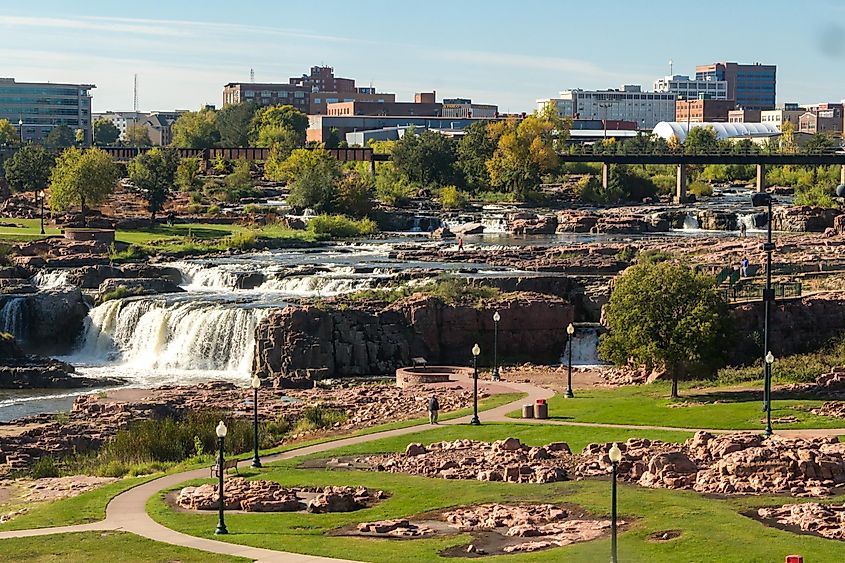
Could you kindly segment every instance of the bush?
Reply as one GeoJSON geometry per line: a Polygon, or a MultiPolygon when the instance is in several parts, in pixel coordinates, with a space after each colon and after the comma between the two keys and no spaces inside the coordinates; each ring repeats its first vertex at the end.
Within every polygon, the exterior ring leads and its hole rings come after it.
{"type": "Polygon", "coordinates": [[[109,301],[138,295],[139,292],[131,290],[125,286],[121,285],[114,290],[105,293],[98,297],[97,304],[101,304],[109,301]]]}
{"type": "Polygon", "coordinates": [[[620,261],[627,262],[632,262],[635,258],[637,256],[637,252],[635,248],[631,246],[625,246],[616,253],[615,258],[620,261]]]}
{"type": "Polygon", "coordinates": [[[252,214],[261,215],[277,215],[279,212],[279,208],[272,206],[264,206],[256,204],[249,204],[243,207],[243,211],[245,214],[254,215],[252,214]]]}
{"type": "Polygon", "coordinates": [[[454,185],[449,185],[441,189],[439,194],[441,206],[445,210],[453,210],[462,209],[466,203],[466,199],[463,193],[454,185]]]}
{"type": "Polygon", "coordinates": [[[258,241],[258,236],[256,232],[252,230],[244,230],[246,231],[237,232],[233,234],[226,239],[226,245],[230,248],[242,250],[246,250],[253,249],[259,246],[258,241]]]}
{"type": "Polygon", "coordinates": [[[11,251],[10,245],[0,244],[0,266],[11,266],[12,264],[10,257],[11,251]]]}
{"type": "Polygon", "coordinates": [[[215,216],[219,214],[220,212],[220,208],[218,205],[214,204],[208,207],[206,211],[206,214],[210,216],[215,216]]]}
{"type": "Polygon", "coordinates": [[[308,223],[308,230],[318,235],[327,236],[333,238],[345,238],[365,236],[371,235],[377,232],[377,227],[374,221],[368,218],[364,218],[359,220],[352,219],[343,215],[320,215],[311,219],[308,223]]]}
{"type": "Polygon", "coordinates": [[[57,477],[59,476],[59,468],[54,459],[50,455],[37,459],[32,465],[29,472],[30,476],[34,479],[57,477]]]}
{"type": "Polygon", "coordinates": [[[656,264],[674,259],[674,255],[669,252],[661,250],[649,249],[636,253],[636,257],[637,263],[650,264],[656,264]]]}
{"type": "Polygon", "coordinates": [[[708,196],[712,196],[713,192],[713,188],[711,184],[701,181],[695,181],[688,184],[687,189],[688,193],[693,194],[697,197],[708,196]]]}
{"type": "Polygon", "coordinates": [[[108,255],[111,262],[117,262],[141,260],[147,257],[148,253],[141,247],[137,245],[129,245],[125,250],[118,250],[114,244],[111,244],[108,251],[108,255]]]}
{"type": "Polygon", "coordinates": [[[677,180],[675,176],[670,174],[658,174],[651,177],[651,180],[659,194],[664,195],[674,195],[677,185],[677,180]]]}
{"type": "Polygon", "coordinates": [[[329,428],[334,426],[347,420],[348,416],[345,412],[337,409],[328,409],[320,405],[316,405],[305,409],[294,427],[293,432],[298,433],[329,428]]]}
{"type": "Polygon", "coordinates": [[[399,206],[406,205],[415,194],[417,190],[410,184],[401,178],[401,176],[392,169],[378,173],[375,179],[375,195],[378,200],[387,205],[392,206],[399,206]]]}
{"type": "Polygon", "coordinates": [[[472,284],[469,280],[462,278],[446,277],[421,287],[419,291],[433,295],[439,298],[446,303],[460,303],[478,301],[495,297],[499,295],[500,291],[498,288],[472,284]]]}
{"type": "Polygon", "coordinates": [[[804,205],[831,208],[837,208],[840,206],[834,198],[835,193],[832,187],[828,188],[819,185],[815,185],[811,187],[801,187],[796,190],[794,202],[795,205],[804,205]]]}

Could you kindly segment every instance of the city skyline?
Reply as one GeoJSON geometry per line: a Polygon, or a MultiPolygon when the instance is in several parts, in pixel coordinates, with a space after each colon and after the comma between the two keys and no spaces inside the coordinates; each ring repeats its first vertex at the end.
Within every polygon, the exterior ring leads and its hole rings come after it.
{"type": "Polygon", "coordinates": [[[532,111],[537,98],[554,97],[567,88],[614,88],[628,82],[649,89],[656,78],[668,75],[671,58],[674,74],[694,75],[696,65],[728,60],[743,63],[759,62],[778,65],[778,103],[839,101],[845,98],[845,77],[833,71],[845,60],[845,28],[835,22],[845,17],[845,7],[830,0],[817,0],[803,4],[802,11],[840,16],[816,18],[817,24],[790,28],[784,16],[791,5],[783,1],[739,5],[720,1],[706,4],[708,12],[724,15],[725,23],[695,23],[695,7],[654,1],[648,9],[620,2],[595,6],[531,1],[517,17],[505,2],[468,2],[457,6],[443,2],[388,10],[376,2],[357,4],[352,12],[345,3],[329,1],[318,13],[307,5],[276,6],[256,1],[247,11],[219,1],[173,5],[156,0],[145,3],[145,13],[101,0],[92,1],[71,10],[58,0],[40,2],[38,14],[21,7],[0,8],[0,22],[5,40],[0,50],[5,64],[0,75],[23,81],[94,83],[93,111],[133,109],[133,75],[138,73],[140,110],[195,109],[204,104],[222,105],[222,87],[228,82],[248,82],[253,68],[256,82],[284,82],[321,63],[335,68],[337,75],[356,79],[360,86],[374,85],[379,91],[396,93],[398,102],[412,100],[414,92],[437,90],[437,98],[463,96],[480,103],[498,104],[504,112],[532,111]]]}

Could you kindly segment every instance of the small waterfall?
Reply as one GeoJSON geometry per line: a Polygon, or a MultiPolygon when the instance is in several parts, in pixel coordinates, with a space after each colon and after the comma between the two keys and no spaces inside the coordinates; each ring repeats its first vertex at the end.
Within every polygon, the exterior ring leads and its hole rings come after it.
{"type": "Polygon", "coordinates": [[[700,230],[699,222],[697,217],[694,213],[690,212],[684,217],[682,229],[685,230],[700,230]]]}
{"type": "Polygon", "coordinates": [[[26,297],[13,297],[4,302],[0,301],[0,332],[10,333],[19,341],[25,341],[27,335],[26,312],[26,297]]]}
{"type": "Polygon", "coordinates": [[[482,214],[481,224],[483,225],[485,234],[490,233],[508,233],[509,222],[504,214],[482,214]]]}
{"type": "Polygon", "coordinates": [[[267,309],[251,307],[242,303],[226,303],[197,300],[187,301],[183,300],[171,301],[159,298],[114,299],[91,310],[87,319],[81,348],[75,356],[75,360],[101,363],[118,361],[137,369],[216,370],[247,374],[251,371],[256,326],[267,313],[267,309]]]}
{"type": "MultiPolygon", "coordinates": [[[[572,365],[587,366],[599,365],[603,363],[598,357],[599,327],[583,326],[578,326],[572,341],[572,365]]],[[[568,341],[564,346],[564,351],[560,362],[565,365],[568,363],[569,349],[568,341]]]]}
{"type": "Polygon", "coordinates": [[[49,271],[41,270],[32,277],[31,282],[40,289],[47,289],[71,285],[68,281],[69,271],[67,270],[53,270],[49,271]]]}
{"type": "MultiPolygon", "coordinates": [[[[766,227],[765,223],[762,225],[758,226],[757,222],[757,218],[760,214],[754,213],[750,213],[748,214],[738,214],[737,219],[737,225],[738,229],[741,225],[745,225],[746,231],[755,231],[766,227]]],[[[767,216],[763,214],[761,214],[764,218],[767,216]]]]}
{"type": "Polygon", "coordinates": [[[231,290],[237,288],[239,277],[238,272],[221,265],[212,265],[194,262],[176,262],[170,265],[181,272],[183,281],[182,285],[189,289],[198,290],[231,290]]]}
{"type": "Polygon", "coordinates": [[[321,296],[323,297],[339,295],[373,287],[373,283],[378,278],[370,275],[346,276],[334,276],[330,274],[309,276],[292,276],[279,279],[271,279],[264,282],[258,289],[265,291],[275,291],[301,297],[321,296]]]}

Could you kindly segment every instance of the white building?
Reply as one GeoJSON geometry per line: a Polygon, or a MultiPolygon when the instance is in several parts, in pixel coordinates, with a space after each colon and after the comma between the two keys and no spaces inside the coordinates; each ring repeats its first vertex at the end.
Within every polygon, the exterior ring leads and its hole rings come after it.
{"type": "Polygon", "coordinates": [[[92,113],[93,121],[100,119],[106,119],[112,122],[120,132],[119,140],[126,140],[126,130],[129,125],[141,125],[148,119],[149,114],[141,112],[113,112],[109,111],[104,113],[92,113]]]}
{"type": "Polygon", "coordinates": [[[795,130],[797,131],[800,117],[805,113],[805,109],[777,109],[773,110],[762,110],[760,121],[765,124],[772,124],[779,130],[781,130],[783,123],[787,121],[791,122],[795,126],[795,130]]]}
{"type": "Polygon", "coordinates": [[[459,118],[494,118],[498,116],[498,106],[490,104],[474,104],[470,99],[458,98],[444,98],[442,102],[442,117],[459,118]]]}
{"type": "Polygon", "coordinates": [[[724,100],[728,99],[728,85],[727,81],[712,80],[702,80],[692,79],[688,76],[684,75],[673,75],[660,78],[654,82],[653,89],[656,92],[667,93],[675,93],[679,98],[688,99],[698,99],[701,97],[712,99],[724,100]]]}
{"type": "Polygon", "coordinates": [[[673,121],[675,117],[675,105],[677,96],[673,93],[643,92],[639,85],[624,85],[618,90],[584,90],[576,89],[560,91],[560,98],[537,100],[537,107],[540,112],[549,104],[555,104],[559,116],[585,120],[612,120],[636,122],[640,129],[650,129],[663,121],[673,121]]]}
{"type": "Polygon", "coordinates": [[[678,142],[683,143],[686,139],[688,132],[696,128],[712,128],[716,134],[718,140],[722,140],[738,138],[760,138],[764,139],[780,135],[780,131],[773,124],[755,123],[696,122],[689,123],[672,121],[659,123],[653,128],[653,134],[666,140],[676,138],[678,142]]]}

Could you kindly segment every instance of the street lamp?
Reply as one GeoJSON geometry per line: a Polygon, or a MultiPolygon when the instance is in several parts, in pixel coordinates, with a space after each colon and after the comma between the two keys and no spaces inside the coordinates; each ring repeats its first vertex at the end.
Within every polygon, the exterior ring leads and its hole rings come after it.
{"type": "Polygon", "coordinates": [[[253,400],[254,422],[254,455],[252,463],[252,467],[257,468],[261,468],[262,466],[259,457],[258,421],[258,391],[261,386],[261,380],[255,373],[251,380],[251,386],[253,390],[253,400]]]}
{"type": "Polygon", "coordinates": [[[19,134],[21,146],[23,143],[23,123],[22,118],[19,118],[19,123],[18,121],[19,129],[19,134]]]}
{"type": "Polygon", "coordinates": [[[622,453],[617,444],[615,442],[610,449],[608,455],[612,465],[612,490],[611,499],[612,503],[611,522],[611,563],[617,563],[617,485],[616,481],[617,471],[617,466],[622,458],[622,453]]]}
{"type": "Polygon", "coordinates": [[[772,365],[774,361],[774,356],[770,350],[765,357],[765,383],[768,387],[767,391],[766,412],[767,419],[765,433],[764,431],[765,436],[771,436],[773,432],[771,424],[771,389],[772,369],[772,365]]]}
{"type": "Polygon", "coordinates": [[[473,416],[470,422],[471,425],[481,425],[478,415],[478,371],[477,362],[480,351],[480,346],[476,343],[472,348],[474,376],[473,377],[474,386],[473,391],[473,416]]]}
{"type": "Polygon", "coordinates": [[[752,205],[755,207],[767,207],[767,240],[762,249],[766,252],[767,257],[766,272],[766,284],[763,292],[764,314],[764,343],[763,347],[764,369],[764,409],[769,409],[771,387],[770,380],[770,374],[766,366],[765,360],[769,353],[770,337],[770,314],[771,304],[774,300],[774,292],[771,286],[772,254],[775,248],[772,238],[772,222],[773,218],[772,207],[772,196],[767,193],[757,193],[752,196],[752,205]]]}
{"type": "Polygon", "coordinates": [[[501,317],[498,311],[493,313],[494,329],[494,337],[493,358],[494,364],[492,378],[493,381],[499,381],[500,379],[498,363],[497,352],[498,328],[498,324],[501,318],[501,317]]]}
{"type": "Polygon", "coordinates": [[[565,392],[565,398],[573,398],[574,394],[572,388],[571,380],[572,372],[572,348],[573,338],[576,330],[573,323],[570,323],[567,327],[566,331],[568,335],[568,358],[567,381],[567,388],[565,392]]]}
{"type": "Polygon", "coordinates": [[[214,533],[217,535],[229,534],[228,533],[224,520],[224,508],[225,504],[224,497],[224,440],[227,433],[227,429],[222,419],[218,424],[215,430],[218,440],[219,451],[218,462],[218,474],[219,478],[218,493],[219,500],[218,523],[214,533]]]}
{"type": "Polygon", "coordinates": [[[41,189],[38,193],[40,200],[40,234],[43,235],[45,234],[44,223],[44,205],[45,191],[41,189]]]}

